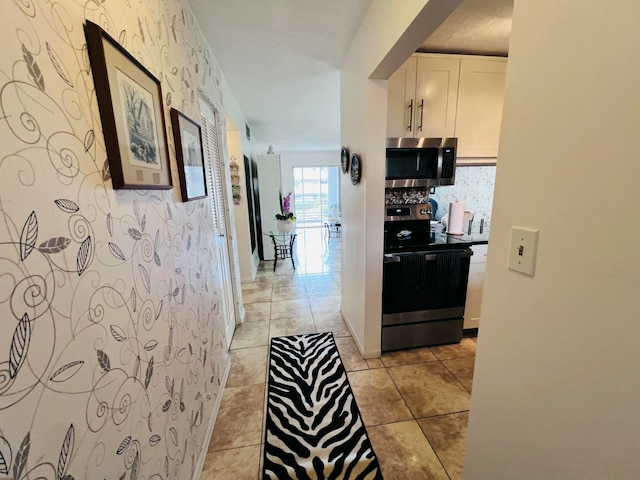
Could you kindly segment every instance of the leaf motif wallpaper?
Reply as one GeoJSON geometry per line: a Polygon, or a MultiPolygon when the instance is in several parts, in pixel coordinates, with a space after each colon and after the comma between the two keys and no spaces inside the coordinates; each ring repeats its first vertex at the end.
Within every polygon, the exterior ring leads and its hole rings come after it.
{"type": "Polygon", "coordinates": [[[215,259],[209,200],[181,203],[178,187],[165,191],[113,191],[83,29],[86,18],[100,25],[161,80],[173,182],[179,185],[168,114],[172,105],[192,118],[198,118],[200,92],[221,112],[223,107],[218,67],[185,0],[16,0],[3,2],[0,62],[0,378],[0,477],[61,480],[82,479],[191,479],[202,452],[228,360],[215,259]]]}

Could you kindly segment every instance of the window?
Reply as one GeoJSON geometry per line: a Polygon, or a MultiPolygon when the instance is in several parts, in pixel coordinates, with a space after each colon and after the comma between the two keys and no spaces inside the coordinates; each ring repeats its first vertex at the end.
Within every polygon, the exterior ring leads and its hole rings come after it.
{"type": "Polygon", "coordinates": [[[326,222],[335,221],[340,210],[339,189],[339,167],[293,167],[294,187],[294,201],[297,227],[321,227],[326,222]]]}

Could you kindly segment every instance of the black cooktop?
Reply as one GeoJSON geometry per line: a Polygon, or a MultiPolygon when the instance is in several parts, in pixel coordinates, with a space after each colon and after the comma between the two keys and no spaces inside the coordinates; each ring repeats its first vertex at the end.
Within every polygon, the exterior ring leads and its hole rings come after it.
{"type": "MultiPolygon", "coordinates": [[[[433,223],[430,227],[428,233],[426,226],[420,228],[416,225],[412,225],[411,234],[405,237],[399,233],[403,231],[400,225],[385,225],[385,242],[384,249],[385,253],[393,253],[427,251],[439,250],[455,248],[464,248],[476,244],[488,244],[489,229],[487,224],[483,229],[482,234],[477,227],[467,231],[462,235],[451,235],[444,233],[442,225],[433,223]]],[[[405,224],[405,227],[411,226],[405,224]]]]}

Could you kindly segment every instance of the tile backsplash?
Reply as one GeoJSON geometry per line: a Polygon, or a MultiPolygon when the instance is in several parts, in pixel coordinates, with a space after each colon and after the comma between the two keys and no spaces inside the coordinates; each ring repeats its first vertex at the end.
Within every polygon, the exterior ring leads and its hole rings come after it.
{"type": "Polygon", "coordinates": [[[429,196],[438,202],[438,208],[435,215],[436,220],[438,220],[448,213],[450,202],[459,201],[465,201],[465,210],[472,212],[476,220],[484,219],[485,221],[489,221],[491,217],[495,178],[496,168],[495,164],[490,166],[461,166],[457,167],[456,172],[455,185],[436,188],[434,193],[429,196]]]}
{"type": "Polygon", "coordinates": [[[399,205],[420,204],[424,204],[428,202],[429,195],[425,188],[387,188],[385,191],[385,205],[399,205]]]}

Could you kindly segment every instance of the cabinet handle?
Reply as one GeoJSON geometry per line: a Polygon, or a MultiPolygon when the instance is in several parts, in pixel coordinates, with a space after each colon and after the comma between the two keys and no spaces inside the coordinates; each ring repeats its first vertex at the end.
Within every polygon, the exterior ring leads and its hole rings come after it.
{"type": "Polygon", "coordinates": [[[412,131],[413,115],[413,99],[411,99],[410,104],[408,107],[409,109],[409,122],[408,131],[410,132],[412,131]]]}
{"type": "MultiPolygon", "coordinates": [[[[411,252],[413,253],[397,254],[384,254],[383,263],[397,263],[401,262],[401,257],[405,256],[418,255],[425,254],[425,261],[433,261],[437,260],[437,253],[419,252],[411,252]]],[[[460,250],[443,250],[439,251],[440,253],[444,252],[448,253],[453,251],[454,252],[460,252],[460,258],[468,258],[472,256],[473,252],[468,248],[460,250]]]]}
{"type": "Polygon", "coordinates": [[[418,127],[419,131],[423,132],[422,131],[423,127],[423,117],[424,103],[424,99],[422,99],[420,105],[419,104],[420,112],[420,123],[418,127]]]}

